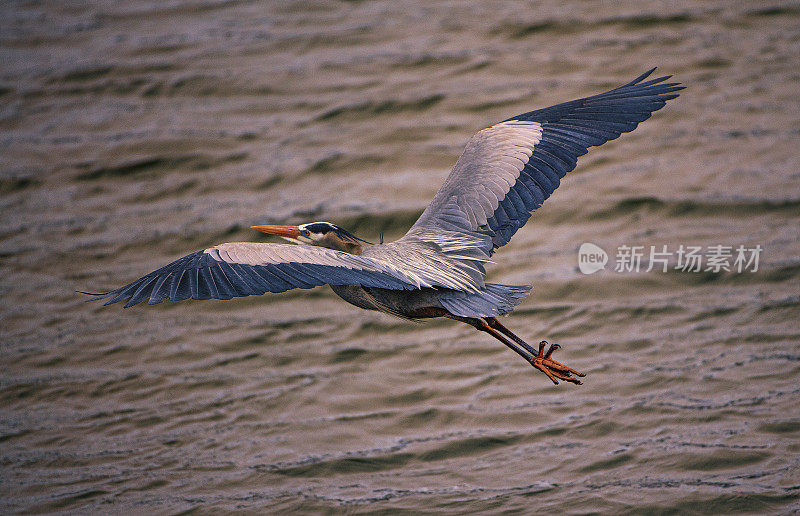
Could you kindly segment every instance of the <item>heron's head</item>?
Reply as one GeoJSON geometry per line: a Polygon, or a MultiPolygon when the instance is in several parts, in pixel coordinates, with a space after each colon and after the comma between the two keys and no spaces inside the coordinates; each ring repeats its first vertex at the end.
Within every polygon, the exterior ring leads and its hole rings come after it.
{"type": "Polygon", "coordinates": [[[296,226],[278,225],[265,225],[251,226],[251,228],[264,233],[279,236],[291,242],[325,247],[344,251],[355,254],[360,254],[362,247],[361,243],[368,243],[336,225],[328,222],[313,222],[296,226]]]}

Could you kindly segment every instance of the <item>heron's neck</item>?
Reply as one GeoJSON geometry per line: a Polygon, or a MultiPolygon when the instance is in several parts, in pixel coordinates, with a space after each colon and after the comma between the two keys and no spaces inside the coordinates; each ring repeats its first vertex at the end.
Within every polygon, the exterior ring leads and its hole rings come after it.
{"type": "Polygon", "coordinates": [[[330,233],[322,239],[316,242],[315,245],[346,252],[350,254],[359,255],[361,254],[363,249],[361,244],[344,240],[330,233]]]}

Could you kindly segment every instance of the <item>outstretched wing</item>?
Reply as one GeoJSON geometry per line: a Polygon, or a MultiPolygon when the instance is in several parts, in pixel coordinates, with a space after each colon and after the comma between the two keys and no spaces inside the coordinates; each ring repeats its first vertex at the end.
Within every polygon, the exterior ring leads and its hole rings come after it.
{"type": "Polygon", "coordinates": [[[665,82],[670,76],[662,77],[643,82],[655,68],[625,85],[601,94],[522,114],[485,129],[473,136],[448,177],[430,204],[404,238],[428,238],[438,233],[461,233],[480,240],[482,249],[488,257],[498,248],[505,245],[530,216],[559,185],[565,174],[575,168],[577,157],[586,153],[589,147],[598,146],[634,129],[669,100],[679,96],[673,92],[683,89],[679,84],[665,82]]]}
{"type": "Polygon", "coordinates": [[[326,248],[286,244],[256,243],[227,243],[196,252],[179,259],[122,287],[100,295],[93,299],[108,299],[106,305],[126,300],[125,308],[147,300],[149,304],[157,304],[164,300],[207,299],[223,299],[282,292],[296,288],[310,288],[325,284],[365,286],[392,289],[411,289],[432,285],[406,273],[389,263],[326,248]]]}

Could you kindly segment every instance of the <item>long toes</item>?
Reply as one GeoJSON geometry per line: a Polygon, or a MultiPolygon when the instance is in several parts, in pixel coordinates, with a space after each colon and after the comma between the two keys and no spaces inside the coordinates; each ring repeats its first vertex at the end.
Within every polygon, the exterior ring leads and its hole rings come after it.
{"type": "Polygon", "coordinates": [[[570,378],[570,376],[559,372],[555,370],[550,370],[551,374],[557,378],[563,380],[568,381],[570,378]]]}
{"type": "Polygon", "coordinates": [[[570,373],[575,372],[571,368],[557,361],[550,359],[545,359],[544,364],[549,368],[562,372],[566,373],[570,373]]]}
{"type": "Polygon", "coordinates": [[[551,373],[558,378],[565,381],[575,381],[575,378],[571,377],[569,373],[565,373],[555,370],[551,370],[551,373]]]}
{"type": "Polygon", "coordinates": [[[570,382],[580,386],[583,383],[571,375],[582,377],[586,375],[550,358],[553,352],[561,348],[560,344],[552,344],[545,353],[544,349],[549,343],[543,340],[539,344],[538,354],[531,357],[531,364],[536,368],[543,372],[557,385],[559,380],[570,382]]]}
{"type": "Polygon", "coordinates": [[[539,343],[538,357],[542,357],[543,356],[543,352],[545,347],[548,343],[544,340],[539,343]]]}
{"type": "Polygon", "coordinates": [[[569,374],[573,374],[577,376],[584,377],[587,375],[585,374],[577,371],[568,366],[559,363],[558,365],[562,367],[561,368],[562,372],[565,372],[569,374]]]}
{"type": "Polygon", "coordinates": [[[558,381],[555,375],[554,376],[554,371],[549,370],[548,368],[538,363],[534,362],[530,363],[537,369],[541,371],[546,374],[555,385],[558,385],[558,381]]]}
{"type": "Polygon", "coordinates": [[[554,385],[558,385],[559,382],[558,381],[552,374],[550,374],[546,371],[544,372],[549,375],[547,376],[550,378],[554,385]]]}
{"type": "Polygon", "coordinates": [[[545,365],[549,368],[563,373],[572,374],[582,377],[586,376],[585,374],[577,371],[566,365],[554,360],[550,359],[546,359],[545,365]]]}
{"type": "Polygon", "coordinates": [[[559,344],[552,344],[546,353],[543,358],[548,359],[549,359],[553,352],[557,350],[561,347],[559,344]]]}

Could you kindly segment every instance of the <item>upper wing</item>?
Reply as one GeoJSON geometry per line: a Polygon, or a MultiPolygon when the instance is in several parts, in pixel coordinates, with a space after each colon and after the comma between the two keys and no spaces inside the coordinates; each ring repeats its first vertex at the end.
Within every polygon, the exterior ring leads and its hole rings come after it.
{"type": "Polygon", "coordinates": [[[655,68],[626,84],[607,92],[519,115],[483,130],[472,137],[450,174],[430,204],[404,238],[426,238],[437,233],[460,233],[481,241],[481,247],[488,257],[498,248],[505,245],[530,216],[559,185],[562,177],[576,166],[577,157],[586,153],[589,147],[600,145],[634,129],[669,100],[679,96],[673,92],[684,88],[675,83],[665,83],[669,76],[642,82],[655,68]]]}
{"type": "Polygon", "coordinates": [[[98,296],[94,299],[110,298],[105,305],[128,299],[125,308],[147,300],[149,304],[157,304],[164,300],[205,299],[221,299],[282,292],[296,288],[309,288],[325,284],[366,286],[393,289],[410,289],[439,285],[407,273],[390,263],[326,248],[289,244],[253,243],[227,243],[192,253],[148,274],[129,284],[98,296]]]}

